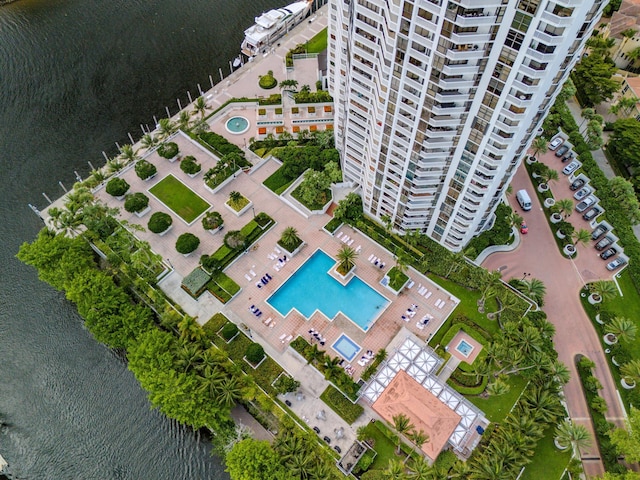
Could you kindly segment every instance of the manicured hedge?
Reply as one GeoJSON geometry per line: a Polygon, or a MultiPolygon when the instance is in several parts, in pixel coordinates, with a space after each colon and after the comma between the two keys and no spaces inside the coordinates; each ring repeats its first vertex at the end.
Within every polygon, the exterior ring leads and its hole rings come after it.
{"type": "Polygon", "coordinates": [[[274,222],[272,218],[262,212],[261,218],[267,217],[269,221],[265,227],[261,227],[255,220],[252,220],[243,227],[240,231],[247,240],[246,246],[242,249],[238,250],[234,250],[225,245],[224,244],[213,253],[211,257],[218,261],[221,269],[225,268],[236,258],[240,255],[264,233],[273,226],[274,222]]]}
{"type": "Polygon", "coordinates": [[[469,256],[474,258],[488,247],[495,245],[504,245],[508,244],[512,236],[512,228],[506,218],[512,213],[511,207],[503,203],[499,203],[495,212],[496,217],[494,225],[491,229],[486,231],[475,237],[470,241],[465,249],[469,256]]]}
{"type": "Polygon", "coordinates": [[[324,227],[325,230],[331,233],[333,233],[343,224],[343,220],[342,219],[332,218],[324,227]]]}
{"type": "Polygon", "coordinates": [[[330,384],[320,396],[320,399],[324,401],[328,406],[344,420],[351,425],[361,416],[364,411],[363,407],[361,405],[353,403],[345,397],[342,393],[332,386],[330,384]]]}
{"type": "Polygon", "coordinates": [[[277,170],[263,182],[265,186],[275,193],[279,195],[287,189],[295,180],[290,178],[283,173],[283,167],[281,167],[277,170]]]}
{"type": "Polygon", "coordinates": [[[217,332],[221,329],[223,325],[229,321],[224,314],[218,312],[211,317],[203,326],[203,329],[207,337],[211,341],[213,341],[217,335],[217,332]]]}

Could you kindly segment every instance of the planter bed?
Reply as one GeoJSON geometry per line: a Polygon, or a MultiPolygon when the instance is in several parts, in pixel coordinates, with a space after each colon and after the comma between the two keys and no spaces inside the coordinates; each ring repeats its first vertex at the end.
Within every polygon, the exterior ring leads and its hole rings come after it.
{"type": "Polygon", "coordinates": [[[223,270],[247,249],[259,238],[276,224],[271,217],[268,217],[270,221],[265,227],[260,226],[255,220],[251,220],[240,230],[247,240],[247,245],[244,249],[236,250],[231,249],[224,244],[210,256],[219,261],[223,270]]]}

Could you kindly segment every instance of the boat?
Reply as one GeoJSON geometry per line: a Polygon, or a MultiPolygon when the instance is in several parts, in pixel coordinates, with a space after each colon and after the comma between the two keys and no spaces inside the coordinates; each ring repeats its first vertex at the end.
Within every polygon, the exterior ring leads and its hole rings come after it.
{"type": "Polygon", "coordinates": [[[255,24],[249,28],[245,30],[245,37],[241,47],[241,52],[248,57],[251,58],[261,52],[265,53],[270,45],[285,34],[292,28],[301,22],[309,13],[312,6],[313,0],[299,0],[285,7],[270,10],[255,18],[255,24]]]}

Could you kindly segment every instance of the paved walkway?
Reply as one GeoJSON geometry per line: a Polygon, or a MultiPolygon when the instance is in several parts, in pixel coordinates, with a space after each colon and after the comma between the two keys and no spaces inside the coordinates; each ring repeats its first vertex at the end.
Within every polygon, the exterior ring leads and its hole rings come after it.
{"type": "MultiPolygon", "coordinates": [[[[596,253],[592,246],[579,246],[575,262],[566,259],[560,254],[536,196],[532,194],[533,207],[531,211],[522,213],[513,194],[509,199],[513,209],[525,218],[529,227],[529,233],[523,236],[520,246],[512,252],[497,253],[490,256],[481,265],[489,270],[500,269],[504,279],[521,278],[524,272],[531,273],[531,277],[541,279],[546,286],[545,309],[549,320],[556,326],[555,346],[559,354],[559,360],[566,364],[571,373],[571,379],[564,389],[570,415],[576,423],[583,424],[593,433],[586,401],[576,372],[575,357],[579,354],[586,355],[596,363],[595,374],[604,387],[600,392],[608,407],[607,419],[622,427],[624,413],[598,335],[581,305],[579,294],[584,284],[583,280],[591,281],[600,278],[610,278],[603,261],[595,257],[596,253]]],[[[533,188],[523,164],[516,174],[512,183],[514,192],[524,187],[532,192],[533,188]]],[[[600,460],[586,460],[584,464],[586,475],[593,476],[602,474],[604,470],[600,460]]],[[[581,452],[583,458],[600,458],[596,446],[581,452]]],[[[568,181],[562,173],[557,188],[568,181]]],[[[583,221],[575,213],[570,220],[583,221]]],[[[553,161],[547,153],[544,160],[553,161]]]]}

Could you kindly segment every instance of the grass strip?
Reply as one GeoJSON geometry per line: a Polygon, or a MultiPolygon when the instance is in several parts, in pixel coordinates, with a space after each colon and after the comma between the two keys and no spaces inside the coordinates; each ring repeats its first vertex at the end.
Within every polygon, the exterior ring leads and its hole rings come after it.
{"type": "Polygon", "coordinates": [[[188,223],[192,222],[211,206],[211,205],[177,179],[172,175],[168,175],[148,191],[175,213],[188,223]]]}

